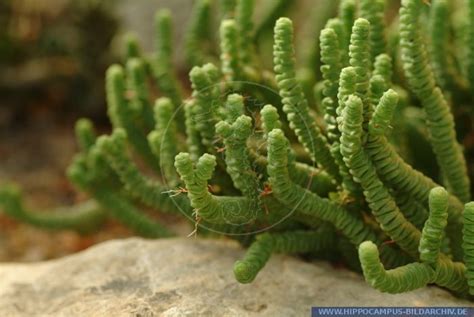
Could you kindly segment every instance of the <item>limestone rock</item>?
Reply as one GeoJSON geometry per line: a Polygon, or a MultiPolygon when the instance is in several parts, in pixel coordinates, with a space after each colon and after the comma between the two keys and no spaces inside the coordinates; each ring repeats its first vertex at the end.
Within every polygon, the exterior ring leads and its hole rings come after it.
{"type": "Polygon", "coordinates": [[[445,291],[435,287],[431,287],[399,295],[382,294],[368,286],[360,275],[343,270],[335,269],[324,263],[309,263],[287,256],[274,256],[252,284],[240,285],[233,279],[232,268],[233,262],[242,256],[243,252],[237,244],[231,241],[184,238],[152,241],[135,238],[107,242],[93,247],[83,252],[57,260],[33,264],[0,264],[0,316],[212,316],[310,316],[310,306],[473,306],[468,302],[455,298],[445,291]]]}

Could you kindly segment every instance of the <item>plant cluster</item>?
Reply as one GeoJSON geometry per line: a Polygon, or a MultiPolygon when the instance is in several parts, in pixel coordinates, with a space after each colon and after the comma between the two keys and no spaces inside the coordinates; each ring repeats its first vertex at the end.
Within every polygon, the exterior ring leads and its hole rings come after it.
{"type": "MultiPolygon", "coordinates": [[[[132,37],[127,43],[126,66],[112,65],[106,73],[108,114],[114,129],[110,135],[96,136],[91,122],[84,119],[76,124],[77,139],[81,149],[68,171],[71,181],[96,201],[71,211],[51,214],[30,212],[23,208],[18,190],[10,186],[2,187],[0,199],[4,212],[22,221],[47,228],[68,228],[86,232],[95,228],[107,216],[113,216],[142,236],[155,238],[173,235],[168,229],[141,211],[144,205],[160,212],[182,213],[196,226],[195,231],[203,235],[220,233],[236,239],[249,248],[244,258],[235,263],[234,274],[239,283],[251,283],[274,253],[292,253],[342,262],[352,269],[362,271],[368,283],[383,292],[401,293],[434,283],[464,297],[474,294],[474,208],[466,160],[458,140],[469,134],[462,130],[456,131],[454,115],[466,113],[466,107],[472,102],[474,82],[474,0],[462,3],[434,0],[429,7],[423,0],[403,0],[398,18],[386,25],[384,0],[341,0],[337,17],[327,20],[318,38],[322,80],[302,76],[296,65],[293,22],[288,18],[279,18],[274,25],[273,72],[263,68],[255,39],[268,21],[253,27],[253,0],[222,1],[223,17],[219,30],[219,61],[215,57],[209,24],[211,4],[210,0],[198,0],[196,4],[186,42],[186,54],[192,67],[189,73],[192,93],[186,98],[186,88],[174,73],[170,13],[162,10],[156,16],[156,51],[151,57],[145,56],[132,37]],[[430,161],[432,152],[438,167],[421,171],[413,167],[430,161]],[[141,168],[139,162],[145,163],[153,177],[141,168]],[[314,95],[308,96],[308,84],[314,87],[314,95]],[[446,23],[456,14],[458,23],[446,23]],[[151,103],[157,90],[162,97],[151,103]],[[461,19],[463,11],[470,15],[461,19]]],[[[277,1],[268,15],[269,21],[280,15],[284,1],[277,1]]]]}

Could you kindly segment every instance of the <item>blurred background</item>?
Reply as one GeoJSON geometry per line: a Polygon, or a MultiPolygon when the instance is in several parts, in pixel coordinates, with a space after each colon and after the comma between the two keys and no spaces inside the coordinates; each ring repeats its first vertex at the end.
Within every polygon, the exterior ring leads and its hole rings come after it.
{"type": "MultiPolygon", "coordinates": [[[[182,42],[180,38],[186,20],[192,8],[192,0],[161,1],[157,0],[136,1],[114,0],[1,0],[0,8],[0,182],[14,182],[22,187],[26,205],[36,210],[47,210],[58,205],[70,205],[83,198],[69,183],[65,175],[65,170],[76,150],[74,135],[74,122],[80,117],[90,117],[101,129],[108,130],[104,89],[104,76],[107,66],[123,59],[123,35],[128,32],[135,33],[146,51],[151,51],[153,34],[153,15],[158,8],[168,7],[173,13],[176,24],[175,34],[177,43],[182,42]]],[[[0,213],[0,261],[32,261],[59,256],[76,251],[98,241],[119,236],[127,236],[132,233],[112,223],[109,229],[86,238],[71,232],[51,233],[12,221],[0,213]]]]}

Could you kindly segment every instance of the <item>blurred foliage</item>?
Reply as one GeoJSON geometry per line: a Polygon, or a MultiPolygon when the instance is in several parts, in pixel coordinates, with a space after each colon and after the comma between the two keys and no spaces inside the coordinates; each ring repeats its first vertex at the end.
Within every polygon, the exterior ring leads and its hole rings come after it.
{"type": "Polygon", "coordinates": [[[2,0],[0,4],[0,90],[2,97],[3,112],[0,118],[0,125],[24,119],[30,110],[34,113],[52,110],[59,115],[63,115],[67,112],[73,111],[81,114],[98,115],[104,103],[103,88],[103,75],[106,68],[114,59],[110,49],[111,42],[118,29],[118,21],[113,12],[113,2],[92,0],[81,1],[59,0],[42,1],[28,0],[2,0]]]}

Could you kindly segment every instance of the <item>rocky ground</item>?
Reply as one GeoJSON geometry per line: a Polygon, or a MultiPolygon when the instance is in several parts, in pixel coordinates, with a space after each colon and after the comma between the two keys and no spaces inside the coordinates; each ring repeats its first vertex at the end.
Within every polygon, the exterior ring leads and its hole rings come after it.
{"type": "Polygon", "coordinates": [[[472,306],[471,303],[455,298],[445,291],[434,286],[398,295],[383,294],[369,287],[360,275],[332,267],[325,263],[307,263],[289,256],[274,256],[252,284],[242,285],[235,281],[232,274],[232,264],[243,255],[243,250],[234,242],[226,240],[206,240],[191,238],[180,238],[150,241],[137,238],[105,242],[80,253],[60,259],[32,264],[0,264],[0,311],[3,316],[206,316],[309,316],[311,306],[465,306],[472,306]]]}

